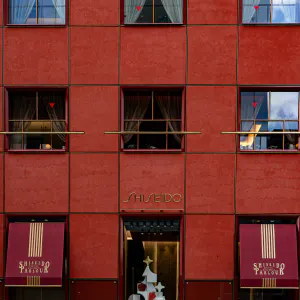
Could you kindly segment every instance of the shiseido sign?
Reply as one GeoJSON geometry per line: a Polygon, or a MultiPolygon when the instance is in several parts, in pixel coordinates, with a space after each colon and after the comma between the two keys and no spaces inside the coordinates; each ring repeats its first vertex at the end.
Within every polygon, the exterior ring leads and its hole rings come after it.
{"type": "Polygon", "coordinates": [[[150,203],[148,202],[161,203],[159,202],[165,203],[169,203],[173,202],[178,203],[182,201],[182,195],[177,193],[173,194],[161,193],[152,193],[148,195],[142,194],[138,194],[135,192],[131,192],[127,199],[121,201],[125,203],[131,202],[150,203]]]}

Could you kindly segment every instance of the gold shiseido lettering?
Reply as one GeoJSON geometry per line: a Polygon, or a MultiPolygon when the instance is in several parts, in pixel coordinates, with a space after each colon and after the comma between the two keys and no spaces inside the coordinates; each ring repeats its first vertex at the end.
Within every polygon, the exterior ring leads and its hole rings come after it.
{"type": "Polygon", "coordinates": [[[133,193],[130,193],[127,199],[121,201],[124,203],[134,202],[143,202],[147,203],[151,202],[158,203],[168,203],[173,202],[177,203],[181,202],[182,198],[182,195],[177,193],[173,194],[164,193],[158,194],[160,193],[150,193],[148,197],[143,194],[140,194],[138,197],[136,192],[131,192],[133,193]]]}

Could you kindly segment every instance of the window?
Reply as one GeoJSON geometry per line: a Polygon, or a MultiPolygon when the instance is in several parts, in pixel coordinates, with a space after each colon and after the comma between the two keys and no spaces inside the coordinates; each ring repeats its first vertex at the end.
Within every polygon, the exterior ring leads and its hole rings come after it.
{"type": "Polygon", "coordinates": [[[156,220],[152,219],[126,219],[124,222],[124,242],[123,246],[124,256],[124,299],[136,299],[135,295],[141,295],[140,299],[153,299],[157,296],[163,296],[167,299],[179,300],[179,285],[180,271],[179,267],[180,255],[180,221],[175,219],[160,219],[156,220]],[[160,290],[160,284],[164,286],[164,289],[160,290]]]}
{"type": "Polygon", "coordinates": [[[152,91],[136,91],[124,90],[124,119],[123,128],[125,132],[132,131],[136,133],[132,134],[124,134],[123,139],[124,149],[130,150],[135,149],[144,149],[157,150],[161,149],[168,150],[180,150],[181,148],[183,137],[177,133],[182,131],[182,90],[158,91],[160,90],[152,91]],[[142,133],[144,132],[149,132],[149,134],[142,133]]]}
{"type": "Polygon", "coordinates": [[[243,23],[300,23],[300,2],[297,0],[243,0],[243,23]]]}
{"type": "Polygon", "coordinates": [[[66,17],[65,8],[65,0],[8,0],[9,6],[9,24],[16,24],[37,25],[35,24],[44,25],[61,25],[65,24],[65,15],[66,17]]]}
{"type": "Polygon", "coordinates": [[[8,142],[8,149],[13,150],[65,150],[66,146],[66,135],[61,133],[55,134],[47,134],[47,132],[66,132],[66,105],[65,101],[66,93],[65,91],[8,91],[8,114],[9,118],[8,123],[8,130],[11,132],[22,132],[22,134],[12,134],[7,136],[8,142]],[[41,132],[36,134],[26,134],[30,132],[41,132]]]}
{"type": "Polygon", "coordinates": [[[299,134],[293,134],[293,132],[299,131],[299,92],[273,92],[241,92],[240,131],[247,132],[271,132],[274,134],[249,134],[240,136],[240,150],[254,150],[295,151],[299,149],[299,134]]]}
{"type": "Polygon", "coordinates": [[[125,8],[124,12],[125,24],[142,23],[164,23],[183,24],[183,0],[142,0],[136,1],[128,0],[124,0],[124,4],[125,8]]]}

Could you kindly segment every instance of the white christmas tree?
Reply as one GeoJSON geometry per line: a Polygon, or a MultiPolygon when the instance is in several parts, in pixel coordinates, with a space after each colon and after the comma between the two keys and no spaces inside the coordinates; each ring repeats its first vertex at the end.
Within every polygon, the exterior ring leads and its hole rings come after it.
{"type": "Polygon", "coordinates": [[[164,297],[162,292],[161,291],[164,287],[164,285],[163,287],[159,281],[159,283],[155,288],[154,283],[157,283],[157,274],[153,273],[150,269],[149,265],[153,262],[153,259],[152,261],[148,255],[147,257],[143,262],[147,265],[143,274],[144,280],[140,283],[137,284],[137,293],[141,295],[146,299],[144,300],[165,300],[165,297],[164,297]]]}

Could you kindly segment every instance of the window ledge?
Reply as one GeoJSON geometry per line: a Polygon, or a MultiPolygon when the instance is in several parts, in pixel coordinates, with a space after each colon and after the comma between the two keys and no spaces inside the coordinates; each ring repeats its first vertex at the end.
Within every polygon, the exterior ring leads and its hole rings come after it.
{"type": "Polygon", "coordinates": [[[247,153],[247,154],[256,153],[254,154],[262,153],[266,154],[267,153],[286,154],[300,154],[300,150],[281,150],[271,149],[267,150],[268,149],[264,150],[238,150],[237,152],[238,154],[242,154],[247,153]]]}
{"type": "Polygon", "coordinates": [[[184,152],[184,150],[182,149],[122,149],[121,151],[124,153],[136,153],[134,154],[141,153],[167,153],[165,154],[175,153],[180,154],[184,152]]]}
{"type": "Polygon", "coordinates": [[[28,149],[23,150],[21,149],[13,150],[9,149],[4,152],[9,153],[39,153],[37,154],[44,153],[48,153],[46,154],[55,153],[68,153],[68,151],[67,150],[59,149],[51,150],[31,149],[32,150],[28,149]]]}
{"type": "Polygon", "coordinates": [[[21,24],[7,24],[3,26],[7,28],[24,28],[22,27],[37,28],[49,27],[62,28],[67,27],[67,24],[56,24],[58,25],[52,24],[21,24]]]}
{"type": "Polygon", "coordinates": [[[247,26],[300,26],[300,23],[243,23],[240,25],[247,26]]]}
{"type": "Polygon", "coordinates": [[[187,24],[181,23],[123,23],[122,26],[183,26],[187,24]]]}

